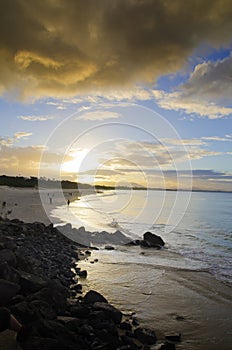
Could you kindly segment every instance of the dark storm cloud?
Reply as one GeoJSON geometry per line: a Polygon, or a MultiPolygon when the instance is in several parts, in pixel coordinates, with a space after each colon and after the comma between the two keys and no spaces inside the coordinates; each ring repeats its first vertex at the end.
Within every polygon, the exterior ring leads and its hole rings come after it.
{"type": "Polygon", "coordinates": [[[143,1],[139,0],[103,0],[99,1],[91,0],[46,0],[42,1],[32,0],[0,0],[1,9],[0,16],[0,94],[7,92],[18,98],[73,95],[87,90],[102,89],[112,86],[127,86],[139,81],[150,82],[162,74],[174,72],[182,67],[186,62],[187,58],[198,45],[204,42],[208,42],[213,46],[228,45],[231,38],[232,24],[232,0],[226,0],[152,0],[143,1]]]}

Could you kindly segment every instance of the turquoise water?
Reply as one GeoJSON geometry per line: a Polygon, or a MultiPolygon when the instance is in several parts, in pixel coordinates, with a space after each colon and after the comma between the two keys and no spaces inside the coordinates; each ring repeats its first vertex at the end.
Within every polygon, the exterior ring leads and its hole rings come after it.
{"type": "Polygon", "coordinates": [[[207,270],[218,279],[232,284],[232,193],[193,192],[155,191],[130,190],[126,191],[120,191],[107,191],[93,195],[83,196],[80,200],[72,202],[69,207],[65,206],[58,207],[51,213],[54,217],[58,218],[64,223],[70,223],[77,228],[82,226],[91,231],[104,231],[113,232],[118,229],[132,239],[141,238],[144,232],[148,230],[161,236],[166,243],[166,249],[175,255],[166,254],[139,256],[135,250],[125,250],[120,247],[114,255],[118,262],[127,263],[138,261],[144,264],[164,266],[170,266],[178,268],[188,268],[194,270],[207,270]],[[113,221],[117,223],[117,227],[110,227],[113,221]]]}

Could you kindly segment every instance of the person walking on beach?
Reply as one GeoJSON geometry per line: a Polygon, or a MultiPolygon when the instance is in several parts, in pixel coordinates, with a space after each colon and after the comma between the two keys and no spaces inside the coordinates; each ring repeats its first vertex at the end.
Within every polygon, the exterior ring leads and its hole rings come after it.
{"type": "Polygon", "coordinates": [[[70,204],[70,200],[68,198],[67,203],[68,207],[70,204]]]}

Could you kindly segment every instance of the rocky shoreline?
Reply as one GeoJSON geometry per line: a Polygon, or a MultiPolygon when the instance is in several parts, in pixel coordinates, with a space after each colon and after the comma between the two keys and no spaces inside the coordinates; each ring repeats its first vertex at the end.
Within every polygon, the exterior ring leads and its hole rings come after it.
{"type": "MultiPolygon", "coordinates": [[[[91,249],[72,241],[51,224],[47,226],[41,222],[25,223],[17,219],[11,220],[0,218],[0,298],[2,306],[9,308],[14,316],[22,323],[26,325],[28,330],[28,335],[20,345],[25,350],[35,350],[39,349],[50,350],[59,350],[116,349],[120,350],[129,349],[149,349],[158,344],[155,349],[175,349],[176,345],[181,339],[178,335],[174,338],[158,339],[154,330],[140,327],[137,319],[132,316],[127,316],[108,302],[105,297],[96,291],[90,290],[84,296],[82,292],[81,278],[87,278],[87,272],[78,268],[78,260],[91,255],[91,249]]],[[[141,242],[123,242],[133,244],[141,244],[141,242]]],[[[151,241],[154,237],[147,237],[151,241]]],[[[148,247],[152,246],[149,242],[148,247]]]]}

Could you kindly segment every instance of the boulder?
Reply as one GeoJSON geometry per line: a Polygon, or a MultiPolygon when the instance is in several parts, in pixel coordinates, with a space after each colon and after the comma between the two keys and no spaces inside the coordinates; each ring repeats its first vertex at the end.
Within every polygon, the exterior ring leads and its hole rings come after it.
{"type": "Polygon", "coordinates": [[[140,347],[136,344],[132,338],[126,335],[122,335],[121,338],[121,339],[123,343],[126,347],[126,349],[140,350],[142,348],[140,347]]]}
{"type": "Polygon", "coordinates": [[[147,241],[151,246],[152,247],[159,248],[163,246],[164,246],[165,243],[161,237],[150,232],[145,232],[147,233],[144,233],[143,237],[144,241],[147,241]]]}
{"type": "Polygon", "coordinates": [[[92,304],[96,302],[102,302],[106,303],[108,302],[105,298],[104,296],[97,292],[93,290],[91,290],[87,292],[83,299],[85,303],[90,304],[92,304]]]}
{"type": "Polygon", "coordinates": [[[18,284],[2,279],[0,279],[0,301],[1,305],[5,305],[9,303],[12,297],[13,297],[17,294],[20,289],[20,287],[18,284]]]}
{"type": "Polygon", "coordinates": [[[0,262],[6,262],[11,266],[15,267],[16,265],[16,258],[14,253],[9,249],[4,249],[0,250],[0,262]]]}
{"type": "Polygon", "coordinates": [[[87,276],[87,271],[85,270],[79,270],[78,273],[79,277],[82,278],[86,278],[87,276]]]}
{"type": "Polygon", "coordinates": [[[134,332],[135,336],[141,343],[149,345],[152,345],[156,343],[157,339],[155,332],[151,330],[144,328],[140,328],[139,326],[134,332]]]}
{"type": "Polygon", "coordinates": [[[40,318],[41,317],[39,312],[31,303],[26,301],[23,301],[10,307],[11,312],[21,323],[26,324],[36,320],[40,318]]]}
{"type": "Polygon", "coordinates": [[[81,305],[75,305],[70,308],[70,312],[71,316],[78,318],[87,318],[89,315],[90,311],[88,307],[84,305],[83,306],[81,305]]]}
{"type": "Polygon", "coordinates": [[[32,307],[36,309],[42,318],[46,319],[51,320],[55,319],[57,315],[53,308],[52,308],[50,304],[49,304],[44,301],[39,300],[35,300],[30,303],[32,307]]]}
{"type": "Polygon", "coordinates": [[[114,250],[115,248],[114,247],[110,245],[106,245],[105,248],[107,250],[114,250]]]}
{"type": "Polygon", "coordinates": [[[63,344],[59,344],[61,343],[58,340],[49,338],[34,337],[30,337],[23,345],[23,349],[26,350],[42,350],[40,349],[47,350],[68,350],[68,347],[63,347],[63,344]]]}
{"type": "Polygon", "coordinates": [[[141,247],[150,248],[152,247],[150,243],[151,242],[149,242],[146,240],[142,240],[141,239],[140,244],[141,247]]]}
{"type": "Polygon", "coordinates": [[[8,281],[18,284],[19,283],[20,275],[18,271],[13,268],[9,266],[7,262],[0,262],[0,278],[1,278],[8,281]]]}
{"type": "Polygon", "coordinates": [[[93,305],[93,309],[99,311],[103,311],[106,317],[104,317],[110,319],[115,323],[119,325],[122,319],[122,312],[110,304],[106,302],[95,302],[93,305]]]}
{"type": "Polygon", "coordinates": [[[54,282],[53,286],[49,286],[41,289],[37,292],[33,294],[28,297],[28,300],[32,301],[33,300],[41,300],[45,302],[51,306],[57,313],[61,313],[65,311],[67,307],[67,298],[69,294],[66,293],[68,293],[67,288],[60,286],[58,287],[54,282]]]}
{"type": "Polygon", "coordinates": [[[28,295],[32,293],[34,293],[46,286],[46,281],[45,281],[39,276],[25,272],[20,272],[20,278],[19,283],[21,287],[21,293],[24,295],[28,295]]]}

